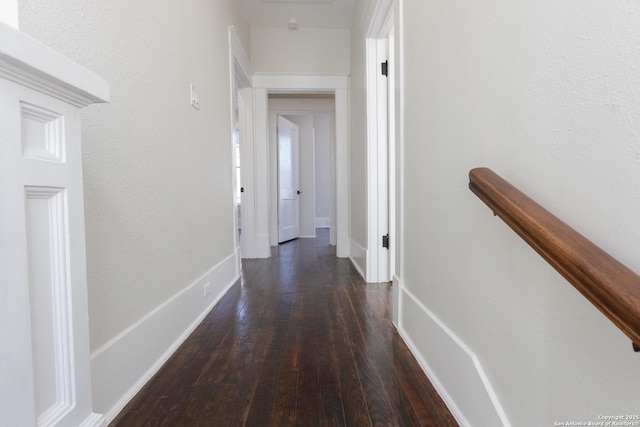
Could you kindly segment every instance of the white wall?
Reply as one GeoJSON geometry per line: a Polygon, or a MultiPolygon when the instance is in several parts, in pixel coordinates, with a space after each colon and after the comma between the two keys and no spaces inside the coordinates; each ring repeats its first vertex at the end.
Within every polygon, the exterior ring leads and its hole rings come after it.
{"type": "Polygon", "coordinates": [[[638,414],[640,390],[637,386],[638,357],[627,338],[523,242],[467,189],[467,171],[476,166],[490,167],[635,271],[640,271],[639,195],[640,169],[640,99],[638,71],[640,67],[640,5],[632,0],[563,2],[549,0],[515,3],[504,0],[457,3],[438,0],[404,0],[404,143],[404,270],[403,329],[435,379],[471,425],[495,425],[499,408],[488,408],[486,399],[475,399],[479,378],[493,389],[512,426],[550,426],[556,421],[598,421],[598,415],[638,414]]]}
{"type": "Polygon", "coordinates": [[[330,227],[332,191],[331,190],[331,173],[332,169],[331,154],[331,147],[334,142],[334,135],[331,115],[327,113],[313,114],[314,122],[315,162],[315,184],[316,200],[315,207],[316,227],[328,228],[330,227]]]}
{"type": "Polygon", "coordinates": [[[300,29],[294,31],[286,29],[253,27],[251,31],[251,61],[256,71],[263,72],[278,72],[328,74],[334,73],[345,74],[349,72],[349,60],[350,34],[348,30],[300,29]]]}
{"type": "Polygon", "coordinates": [[[299,208],[300,232],[300,237],[316,237],[315,224],[315,192],[314,129],[313,115],[309,114],[301,115],[285,115],[284,117],[299,126],[299,190],[301,193],[299,197],[300,209],[299,208]]]}
{"type": "Polygon", "coordinates": [[[352,71],[350,79],[350,141],[349,150],[350,172],[350,224],[351,258],[364,277],[366,270],[366,252],[369,245],[367,232],[368,218],[367,153],[366,93],[365,68],[365,58],[364,29],[357,25],[354,25],[351,38],[351,67],[352,71]]]}
{"type": "Polygon", "coordinates": [[[242,42],[249,43],[248,27],[240,17],[237,2],[231,0],[212,2],[201,0],[187,2],[66,0],[49,4],[34,0],[20,0],[20,29],[105,77],[112,87],[112,103],[90,109],[83,117],[83,151],[90,322],[95,408],[110,417],[150,372],[235,277],[230,113],[230,76],[227,25],[233,24],[242,42]],[[189,85],[193,83],[200,94],[200,111],[189,106],[189,85]],[[212,282],[212,294],[203,299],[203,283],[212,282]]]}

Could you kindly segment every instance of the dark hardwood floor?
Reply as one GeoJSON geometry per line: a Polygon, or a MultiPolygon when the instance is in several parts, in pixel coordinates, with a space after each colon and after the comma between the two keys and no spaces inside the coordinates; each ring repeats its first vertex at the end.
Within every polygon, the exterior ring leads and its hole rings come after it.
{"type": "Polygon", "coordinates": [[[390,320],[391,289],[389,284],[366,284],[348,260],[335,258],[335,248],[329,246],[327,230],[319,230],[319,238],[292,241],[275,248],[272,258],[261,260],[243,260],[243,280],[235,284],[188,339],[119,415],[109,427],[150,426],[212,426],[457,426],[456,422],[396,332],[390,320]]]}

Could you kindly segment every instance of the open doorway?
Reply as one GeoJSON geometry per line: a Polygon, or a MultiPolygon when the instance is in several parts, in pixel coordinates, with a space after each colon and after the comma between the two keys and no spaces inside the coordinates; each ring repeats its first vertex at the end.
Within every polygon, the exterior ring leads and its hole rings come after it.
{"type": "MultiPolygon", "coordinates": [[[[295,75],[271,73],[253,76],[255,131],[254,135],[255,173],[257,190],[255,220],[258,239],[258,254],[268,258],[271,251],[271,247],[277,245],[277,210],[275,206],[275,184],[276,176],[274,159],[277,154],[272,143],[275,139],[274,110],[269,108],[269,96],[312,97],[320,95],[331,98],[329,110],[333,121],[332,165],[332,210],[331,214],[332,240],[336,247],[336,257],[347,258],[350,252],[349,223],[349,200],[348,115],[348,75],[295,75]]],[[[282,114],[302,112],[283,109],[282,114]]]]}
{"type": "Polygon", "coordinates": [[[234,70],[233,111],[233,158],[234,172],[233,176],[234,186],[234,206],[235,234],[236,246],[240,248],[241,258],[252,258],[254,251],[254,240],[255,231],[251,220],[254,210],[254,204],[252,196],[253,190],[251,183],[253,179],[253,172],[251,166],[253,158],[252,153],[252,106],[251,99],[252,89],[249,82],[237,65],[234,70]]]}
{"type": "Polygon", "coordinates": [[[282,196],[279,161],[282,155],[279,151],[279,134],[283,131],[277,124],[283,119],[298,127],[299,140],[296,160],[299,165],[299,181],[296,190],[299,206],[299,237],[316,237],[316,228],[325,228],[329,230],[331,244],[336,245],[337,229],[336,225],[335,158],[335,103],[333,94],[307,94],[301,95],[285,94],[269,94],[270,160],[269,166],[271,178],[270,198],[271,202],[270,223],[271,246],[276,245],[283,240],[278,238],[282,227],[282,213],[279,209],[282,196]]]}
{"type": "Polygon", "coordinates": [[[254,183],[254,102],[252,80],[253,72],[248,58],[242,48],[233,27],[228,27],[229,34],[231,113],[231,128],[233,137],[231,143],[232,180],[233,238],[237,261],[238,273],[241,268],[241,258],[256,258],[256,232],[254,219],[255,215],[255,199],[256,189],[254,183]]]}

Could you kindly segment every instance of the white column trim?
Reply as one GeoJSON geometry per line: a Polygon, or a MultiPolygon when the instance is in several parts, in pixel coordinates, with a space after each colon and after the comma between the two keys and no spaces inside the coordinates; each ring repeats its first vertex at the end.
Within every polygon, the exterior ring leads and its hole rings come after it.
{"type": "Polygon", "coordinates": [[[7,209],[0,222],[0,257],[5,261],[0,266],[0,282],[8,284],[0,302],[0,341],[12,344],[0,349],[0,378],[0,414],[15,425],[61,426],[66,425],[100,425],[104,417],[93,412],[90,363],[85,238],[82,179],[80,113],[78,107],[109,100],[109,85],[105,80],[10,26],[0,21],[0,195],[0,205],[7,209]]]}

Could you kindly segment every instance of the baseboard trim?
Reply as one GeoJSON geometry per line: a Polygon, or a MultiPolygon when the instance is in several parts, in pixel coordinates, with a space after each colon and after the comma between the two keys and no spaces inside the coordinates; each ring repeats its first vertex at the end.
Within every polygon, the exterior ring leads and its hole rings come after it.
{"type": "Polygon", "coordinates": [[[106,424],[110,423],[126,405],[161,367],[201,322],[222,297],[240,278],[237,270],[238,254],[233,253],[220,262],[186,288],[176,294],[97,350],[91,356],[91,362],[94,409],[104,414],[106,424]],[[203,297],[203,288],[206,283],[211,283],[211,292],[207,297],[203,297]]]}
{"type": "Polygon", "coordinates": [[[269,237],[269,235],[265,234],[256,234],[256,258],[269,258],[271,255],[271,247],[269,237]]]}
{"type": "Polygon", "coordinates": [[[509,420],[479,360],[466,344],[405,287],[400,286],[400,315],[398,332],[458,422],[463,427],[481,425],[500,425],[506,427],[511,427],[509,420]]]}
{"type": "Polygon", "coordinates": [[[351,238],[345,233],[336,233],[336,256],[339,258],[348,258],[350,255],[350,244],[351,238]]]}
{"type": "Polygon", "coordinates": [[[329,228],[330,232],[330,245],[336,246],[337,244],[337,228],[334,226],[333,226],[329,228]]]}
{"type": "Polygon", "coordinates": [[[363,279],[366,281],[366,271],[367,250],[363,247],[357,242],[350,238],[350,250],[349,257],[352,263],[363,279]]]}
{"type": "Polygon", "coordinates": [[[392,280],[392,322],[396,328],[396,329],[400,330],[400,315],[402,312],[402,308],[401,303],[402,299],[400,295],[401,294],[402,284],[400,278],[394,273],[392,280]]]}
{"type": "Polygon", "coordinates": [[[102,414],[90,413],[92,414],[80,424],[80,427],[104,427],[106,426],[106,422],[105,418],[102,414]]]}
{"type": "Polygon", "coordinates": [[[331,217],[316,217],[315,220],[315,227],[318,228],[330,228],[331,223],[330,218],[331,217]]]}

